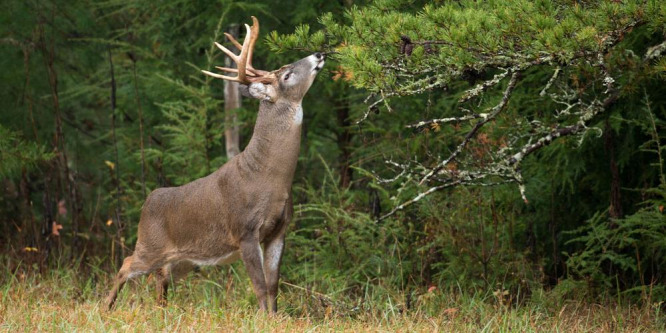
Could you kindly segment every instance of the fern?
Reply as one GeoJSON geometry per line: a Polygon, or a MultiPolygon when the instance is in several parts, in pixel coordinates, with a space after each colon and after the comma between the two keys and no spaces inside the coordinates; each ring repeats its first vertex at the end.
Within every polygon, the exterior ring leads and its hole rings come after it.
{"type": "MultiPolygon", "coordinates": [[[[660,143],[664,138],[662,134],[664,122],[656,117],[651,107],[650,100],[646,94],[643,109],[648,115],[637,120],[650,139],[641,145],[642,150],[656,155],[658,162],[651,165],[658,169],[660,185],[642,191],[648,198],[640,204],[641,208],[635,213],[620,219],[608,220],[607,211],[597,213],[583,226],[570,233],[578,236],[569,241],[569,244],[579,244],[583,247],[580,251],[568,254],[567,267],[574,278],[584,278],[597,287],[612,288],[618,283],[629,284],[628,293],[638,290],[645,291],[644,287],[664,280],[659,271],[659,267],[666,267],[666,216],[663,211],[666,204],[666,182],[664,182],[662,147],[660,143]]],[[[654,291],[659,293],[659,297],[666,297],[666,289],[661,287],[654,291]]]]}

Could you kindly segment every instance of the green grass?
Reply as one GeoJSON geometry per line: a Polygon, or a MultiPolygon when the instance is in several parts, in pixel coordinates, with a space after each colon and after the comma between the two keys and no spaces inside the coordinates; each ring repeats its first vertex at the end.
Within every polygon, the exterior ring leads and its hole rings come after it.
{"type": "Polygon", "coordinates": [[[371,294],[368,287],[365,293],[355,297],[348,293],[326,295],[291,284],[282,284],[279,302],[281,310],[277,316],[270,317],[257,313],[255,299],[249,282],[240,264],[229,267],[203,269],[200,273],[193,273],[178,283],[175,292],[170,292],[170,304],[165,307],[158,307],[154,299],[154,281],[149,277],[129,283],[120,295],[116,309],[111,312],[102,311],[102,301],[110,284],[110,275],[100,271],[90,273],[84,278],[71,269],[52,270],[44,274],[11,274],[5,269],[0,286],[0,332],[84,331],[126,331],[151,332],[161,331],[208,332],[216,331],[307,332],[347,331],[360,332],[435,332],[612,332],[621,331],[650,332],[664,331],[664,319],[660,312],[661,304],[643,306],[591,304],[577,301],[552,301],[546,293],[540,294],[539,301],[527,301],[521,306],[506,306],[491,293],[468,295],[453,290],[443,291],[439,289],[414,294],[411,309],[405,310],[403,295],[381,296],[371,294]]]}

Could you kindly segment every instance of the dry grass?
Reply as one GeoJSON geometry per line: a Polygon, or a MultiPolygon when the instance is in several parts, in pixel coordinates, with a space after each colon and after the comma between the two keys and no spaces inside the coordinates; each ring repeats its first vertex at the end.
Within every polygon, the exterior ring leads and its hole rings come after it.
{"type": "Polygon", "coordinates": [[[180,282],[168,307],[158,307],[153,298],[154,291],[150,278],[129,284],[120,297],[118,307],[112,312],[103,311],[101,302],[109,284],[107,274],[99,273],[97,278],[80,279],[70,270],[52,271],[48,276],[4,276],[0,288],[0,331],[17,332],[73,331],[208,332],[250,331],[273,332],[386,332],[587,332],[651,332],[664,331],[664,320],[660,312],[661,305],[643,307],[619,306],[606,306],[569,301],[557,306],[530,303],[519,307],[503,306],[489,298],[434,292],[418,298],[412,310],[400,314],[402,306],[391,299],[375,298],[371,311],[369,305],[355,310],[345,306],[327,304],[320,296],[283,284],[279,301],[283,311],[276,317],[267,317],[256,312],[256,305],[247,278],[241,274],[225,274],[219,271],[204,272],[180,282]],[[226,281],[219,285],[215,280],[226,281]]]}

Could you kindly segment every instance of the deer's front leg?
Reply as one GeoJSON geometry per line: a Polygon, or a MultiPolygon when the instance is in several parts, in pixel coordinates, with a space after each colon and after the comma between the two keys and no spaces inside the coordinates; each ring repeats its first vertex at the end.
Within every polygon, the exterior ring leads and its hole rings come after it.
{"type": "Polygon", "coordinates": [[[269,242],[265,244],[265,254],[264,267],[265,279],[268,290],[268,304],[270,312],[273,313],[277,312],[277,299],[279,276],[279,271],[284,245],[284,233],[269,242]]]}
{"type": "Polygon", "coordinates": [[[263,266],[264,259],[263,258],[263,252],[259,242],[255,240],[251,240],[247,241],[242,241],[240,247],[241,257],[243,261],[252,282],[254,291],[259,303],[260,310],[265,311],[267,310],[267,289],[263,266]]]}

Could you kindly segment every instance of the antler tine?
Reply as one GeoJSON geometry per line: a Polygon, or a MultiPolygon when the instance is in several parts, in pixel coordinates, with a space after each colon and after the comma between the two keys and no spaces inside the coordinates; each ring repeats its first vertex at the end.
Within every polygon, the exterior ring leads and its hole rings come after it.
{"type": "Polygon", "coordinates": [[[245,24],[246,30],[246,36],[239,55],[234,54],[234,53],[222,45],[216,42],[214,44],[230,58],[237,64],[238,69],[230,71],[225,68],[222,69],[229,72],[234,72],[238,73],[238,77],[233,77],[217,74],[207,71],[201,71],[205,74],[214,77],[226,80],[240,82],[238,83],[249,84],[250,82],[246,76],[246,67],[248,56],[248,50],[250,46],[251,34],[251,29],[249,25],[245,24]]]}
{"type": "Polygon", "coordinates": [[[237,62],[238,72],[238,76],[239,82],[246,83],[244,84],[249,84],[250,82],[246,77],[246,69],[248,61],[248,54],[249,56],[248,50],[250,49],[251,35],[251,29],[249,25],[245,24],[246,30],[246,36],[243,44],[241,53],[239,57],[239,62],[237,62]]]}
{"type": "MultiPolygon", "coordinates": [[[[233,60],[236,61],[238,58],[238,56],[228,49],[222,45],[216,42],[214,42],[215,45],[228,56],[233,60]]],[[[242,51],[242,47],[238,49],[242,51]]]]}
{"type": "Polygon", "coordinates": [[[238,50],[242,50],[242,45],[230,34],[225,32],[224,34],[229,40],[238,50]]]}
{"type": "Polygon", "coordinates": [[[270,72],[262,70],[256,69],[252,66],[253,53],[255,44],[259,37],[259,31],[260,27],[258,19],[254,16],[252,16],[253,24],[251,28],[252,32],[251,34],[250,45],[248,56],[247,68],[256,75],[263,77],[270,76],[270,72]]]}
{"type": "MultiPolygon", "coordinates": [[[[234,73],[238,73],[238,69],[234,68],[230,68],[226,67],[215,66],[217,69],[228,72],[234,73]]],[[[251,76],[257,76],[256,70],[248,68],[246,68],[246,74],[247,74],[251,76]]]]}
{"type": "Polygon", "coordinates": [[[237,77],[233,77],[212,73],[208,71],[201,71],[207,75],[226,80],[239,82],[243,84],[248,84],[252,82],[258,82],[267,83],[274,82],[276,78],[271,72],[255,69],[252,65],[252,59],[254,47],[259,35],[259,23],[257,18],[252,15],[253,25],[251,27],[245,23],[246,33],[242,46],[233,36],[227,33],[224,34],[236,48],[240,49],[240,53],[238,56],[222,45],[216,42],[214,44],[237,64],[237,69],[222,67],[215,67],[223,71],[233,73],[237,73],[237,77]]]}
{"type": "Polygon", "coordinates": [[[216,66],[214,67],[220,70],[228,72],[237,73],[238,71],[238,69],[234,68],[223,67],[219,66],[216,66]]]}
{"type": "MultiPolygon", "coordinates": [[[[252,16],[253,24],[251,28],[250,41],[250,46],[248,55],[247,68],[254,69],[252,63],[252,57],[255,44],[259,36],[259,28],[260,30],[258,19],[254,16],[252,16]]],[[[237,49],[242,50],[242,45],[230,34],[225,32],[224,34],[227,38],[237,49]]]]}
{"type": "Polygon", "coordinates": [[[232,77],[218,74],[214,73],[204,70],[201,72],[212,77],[219,78],[224,80],[233,81],[239,82],[237,77],[232,77]]]}
{"type": "Polygon", "coordinates": [[[248,61],[247,63],[249,68],[253,68],[252,61],[253,57],[253,52],[255,44],[259,36],[259,28],[260,28],[258,20],[255,16],[251,16],[253,23],[251,30],[250,46],[249,48],[248,61]]]}

